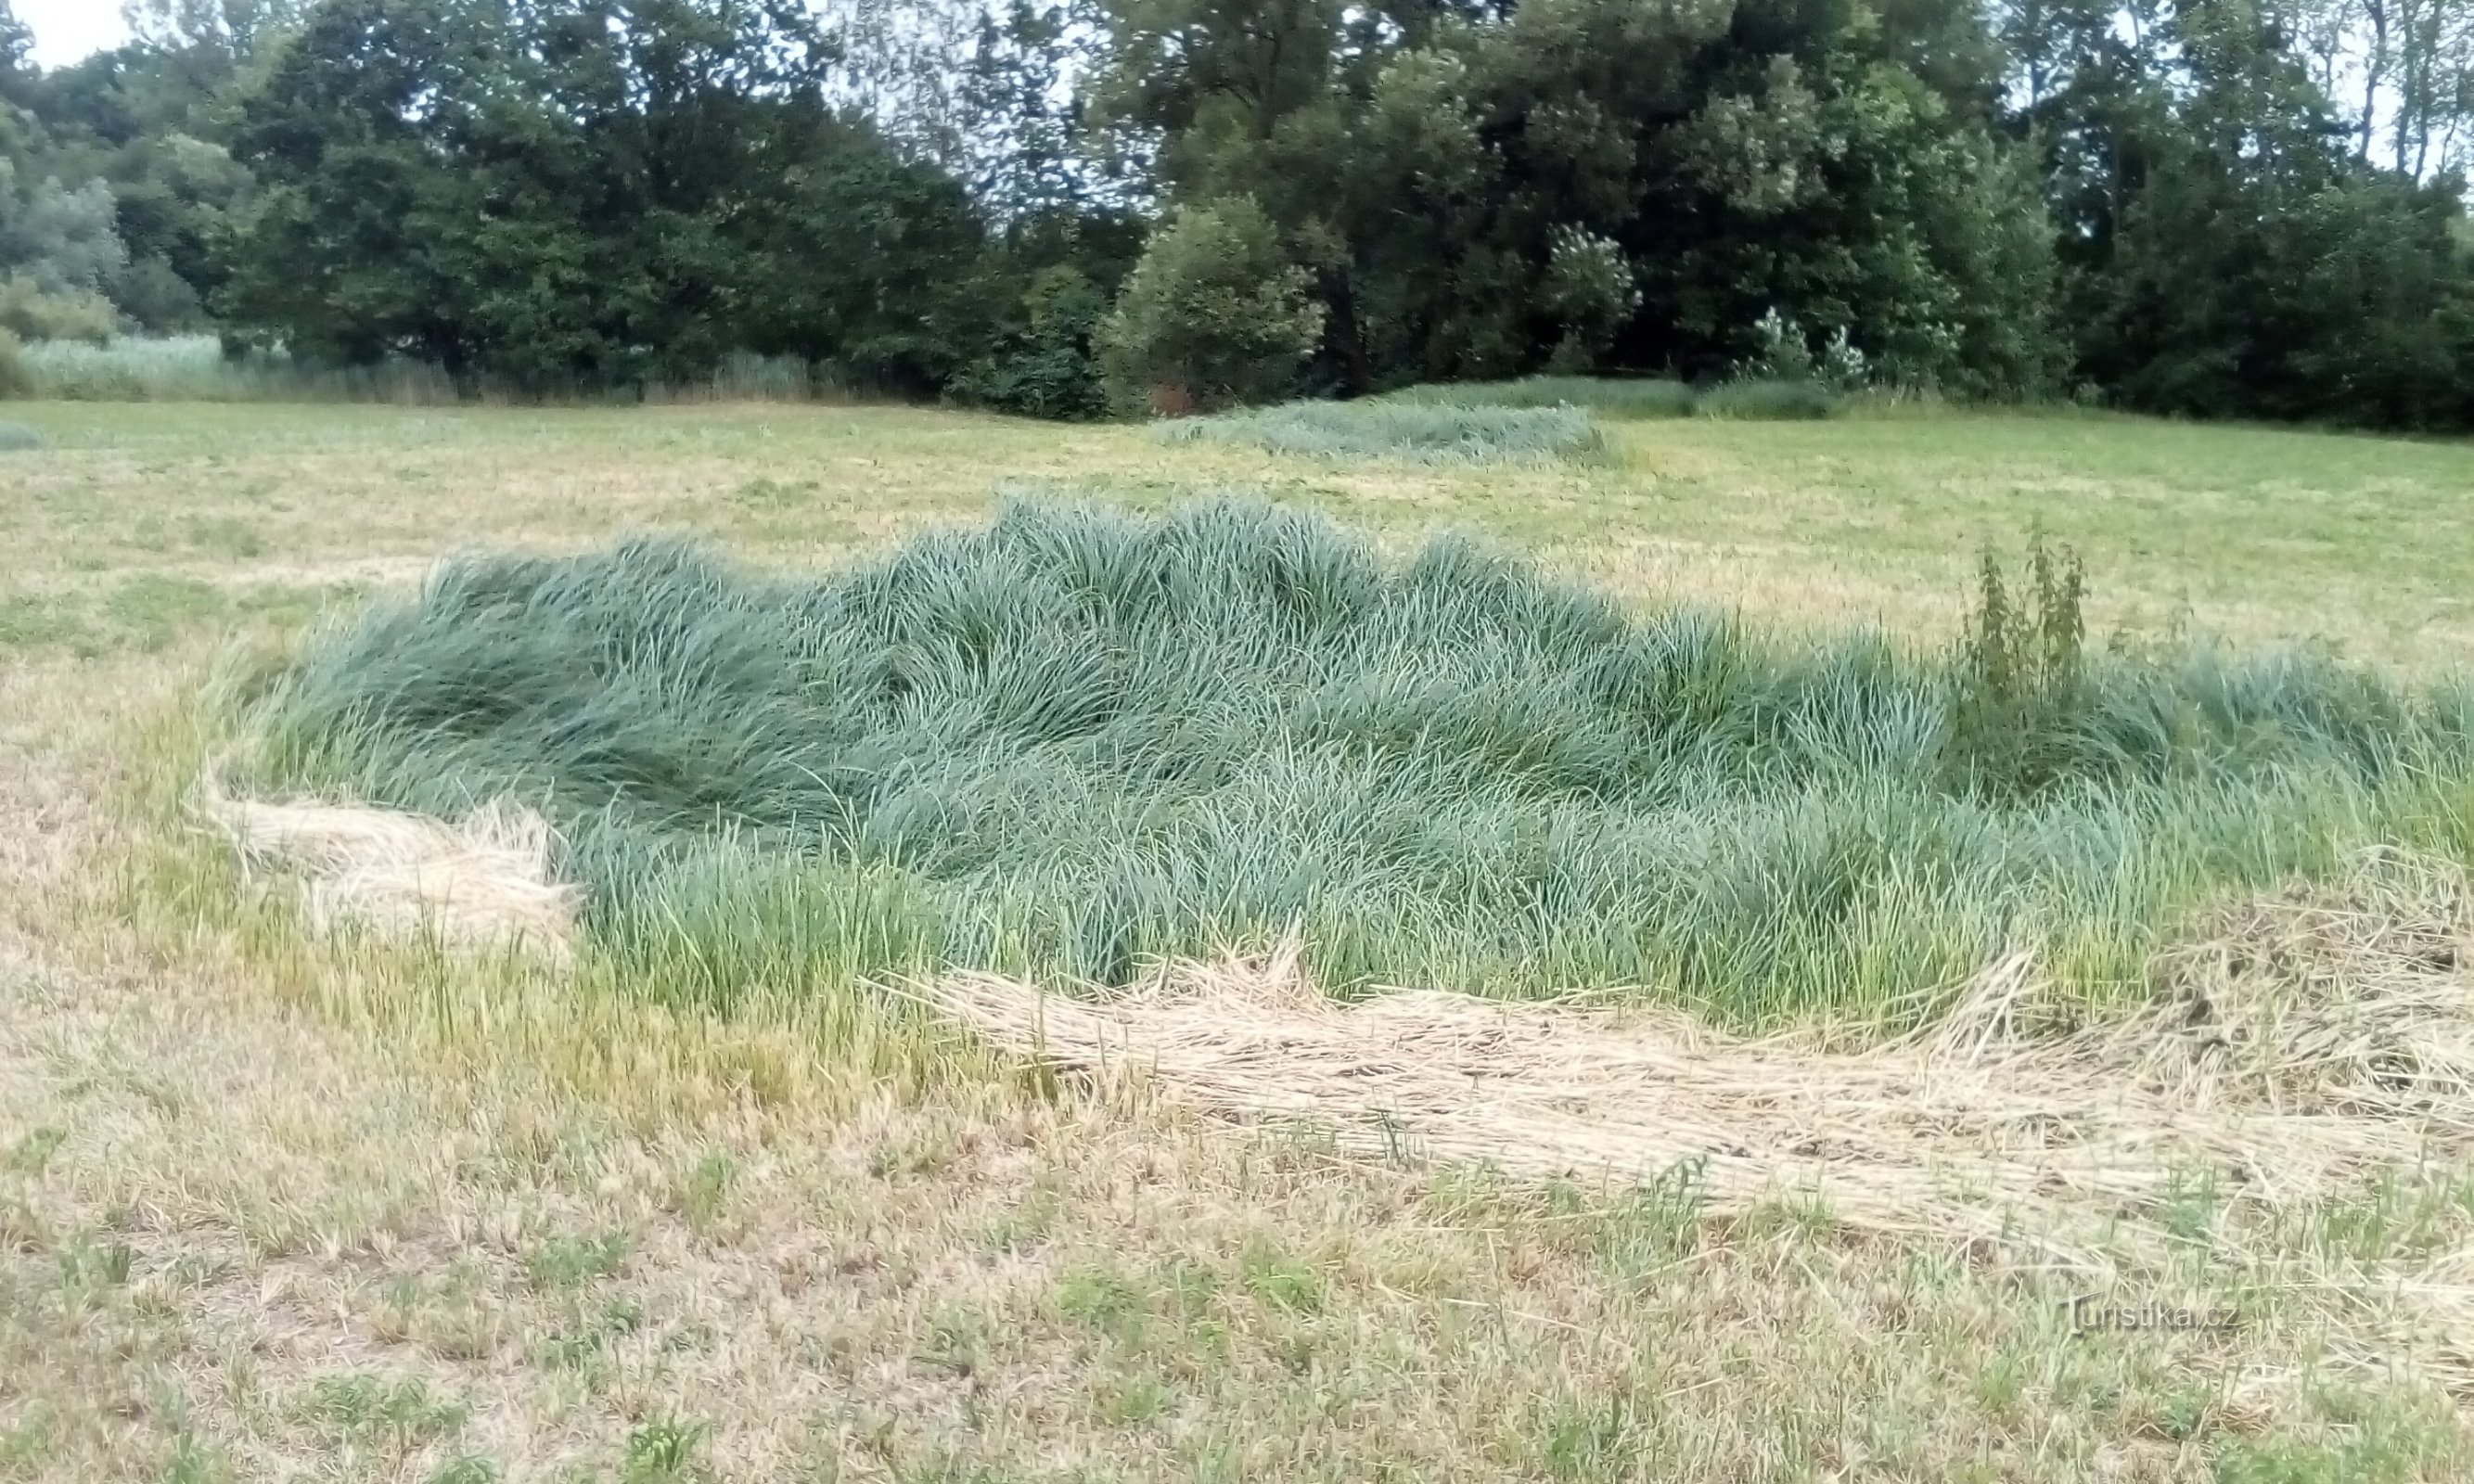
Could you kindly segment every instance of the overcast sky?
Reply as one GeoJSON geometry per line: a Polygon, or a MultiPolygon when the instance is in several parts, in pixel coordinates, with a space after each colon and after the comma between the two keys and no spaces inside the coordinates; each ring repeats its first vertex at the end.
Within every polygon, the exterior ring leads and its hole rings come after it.
{"type": "Polygon", "coordinates": [[[72,63],[98,50],[120,43],[128,37],[121,16],[121,0],[13,0],[12,8],[18,18],[32,28],[36,37],[34,60],[47,68],[72,63]]]}

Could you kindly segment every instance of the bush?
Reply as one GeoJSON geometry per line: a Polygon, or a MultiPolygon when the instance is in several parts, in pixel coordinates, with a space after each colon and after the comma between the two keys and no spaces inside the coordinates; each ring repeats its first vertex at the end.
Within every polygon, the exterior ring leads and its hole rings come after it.
{"type": "Polygon", "coordinates": [[[24,348],[16,333],[5,328],[0,328],[0,398],[21,397],[31,395],[34,389],[34,381],[25,358],[24,348]]]}
{"type": "Polygon", "coordinates": [[[2084,657],[2050,786],[2021,792],[1949,765],[1954,719],[2028,626],[1966,656],[1900,653],[1873,636],[1770,642],[1721,617],[1677,609],[1634,617],[1517,559],[1450,537],[1385,561],[1371,539],[1266,504],[1199,503],[1152,517],[1014,504],[984,528],[922,534],[876,559],[807,581],[750,575],[686,546],[643,542],[578,558],[469,558],[310,645],[240,703],[253,788],[330,791],[449,816],[503,792],[543,806],[562,833],[562,869],[587,887],[590,946],[637,981],[697,996],[958,966],[1122,982],[1155,955],[1205,954],[1300,929],[1315,968],[1335,985],[1428,985],[1512,995],[1626,985],[1747,1022],[1828,1010],[1885,1012],[2022,946],[2097,985],[2129,985],[2194,903],[2341,864],[2375,841],[2474,854],[2460,807],[2474,784],[2474,699],[2461,689],[2411,689],[2311,656],[2084,657]]]}
{"type": "Polygon", "coordinates": [[[1094,340],[1106,312],[1105,298],[1085,273],[1061,264],[1040,273],[1023,298],[1023,327],[1004,336],[995,351],[957,375],[946,390],[947,399],[959,403],[1049,420],[1087,420],[1106,415],[1110,401],[1094,351],[1094,340]]]}
{"type": "Polygon", "coordinates": [[[1838,398],[1812,380],[1746,380],[1728,382],[1703,392],[1695,404],[1701,415],[1720,418],[1784,421],[1828,419],[1835,414],[1839,406],[1838,398]]]}
{"type": "Polygon", "coordinates": [[[46,293],[29,278],[13,276],[0,285],[0,325],[23,340],[82,342],[107,347],[118,332],[119,314],[108,299],[93,293],[46,293]]]}
{"type": "Polygon", "coordinates": [[[1511,381],[1430,384],[1387,394],[1383,401],[1454,406],[1535,407],[1569,406],[1584,408],[1603,418],[1666,418],[1687,416],[1695,409],[1696,397],[1689,385],[1671,379],[1538,376],[1511,381]]]}
{"type": "Polygon", "coordinates": [[[1203,410],[1274,401],[1295,393],[1298,369],[1319,341],[1323,309],[1306,299],[1307,273],[1286,261],[1272,225],[1251,198],[1240,197],[1182,207],[1153,236],[1129,276],[1099,335],[1103,365],[1112,396],[1128,410],[1203,410]]]}
{"type": "Polygon", "coordinates": [[[1252,446],[1277,453],[1340,458],[1391,457],[1430,464],[1524,463],[1589,456],[1604,451],[1604,438],[1587,412],[1568,406],[1523,408],[1359,401],[1355,402],[1307,402],[1169,423],[1159,429],[1160,436],[1174,442],[1214,441],[1252,446]]]}
{"type": "Polygon", "coordinates": [[[41,449],[46,446],[46,441],[38,431],[24,425],[12,422],[0,422],[0,452],[25,451],[41,449]]]}

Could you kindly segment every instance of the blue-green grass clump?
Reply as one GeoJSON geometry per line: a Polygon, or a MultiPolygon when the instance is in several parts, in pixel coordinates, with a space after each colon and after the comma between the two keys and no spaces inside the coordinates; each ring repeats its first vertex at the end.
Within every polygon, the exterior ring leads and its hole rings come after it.
{"type": "Polygon", "coordinates": [[[0,422],[0,452],[38,450],[46,446],[46,441],[38,431],[22,424],[12,422],[0,422]]]}
{"type": "Polygon", "coordinates": [[[1622,419],[1676,418],[1694,413],[1697,396],[1691,386],[1679,380],[1644,377],[1602,377],[1540,375],[1509,381],[1438,383],[1414,386],[1385,395],[1386,401],[1443,406],[1537,408],[1565,406],[1585,409],[1602,418],[1622,419]]]}
{"type": "Polygon", "coordinates": [[[2069,672],[2067,709],[1968,708],[1970,649],[1914,654],[1862,633],[1821,644],[1767,639],[1724,617],[1681,608],[1630,617],[1601,595],[1550,580],[1522,559],[1451,536],[1387,562],[1369,540],[1310,515],[1261,503],[1201,502],[1152,518],[1065,505],[1011,504],[984,528],[918,535],[880,557],[820,577],[761,577],[686,545],[641,541],[582,558],[473,557],[449,564],[417,597],[383,603],[232,692],[259,789],[310,788],[447,815],[504,792],[540,804],[560,828],[596,943],[672,986],[723,998],[749,987],[958,965],[1121,983],[1148,960],[1302,933],[1314,967],[1339,988],[1424,984],[1510,995],[1622,985],[1749,1024],[1824,1011],[1883,1015],[2024,944],[2096,997],[2136,985],[2150,952],[2193,906],[2225,891],[2334,869],[2374,840],[2474,857],[2474,708],[2462,688],[2408,688],[2307,653],[2145,660],[2093,654],[2069,672]],[[2034,773],[1988,777],[1966,750],[2014,711],[2038,728],[2034,773]]]}
{"type": "Polygon", "coordinates": [[[1603,452],[1604,437],[1586,410],[1567,406],[1527,407],[1436,405],[1372,400],[1344,402],[1306,401],[1165,423],[1157,431],[1170,442],[1213,441],[1258,448],[1275,453],[1339,459],[1389,458],[1422,464],[1513,464],[1588,458],[1603,452]]]}

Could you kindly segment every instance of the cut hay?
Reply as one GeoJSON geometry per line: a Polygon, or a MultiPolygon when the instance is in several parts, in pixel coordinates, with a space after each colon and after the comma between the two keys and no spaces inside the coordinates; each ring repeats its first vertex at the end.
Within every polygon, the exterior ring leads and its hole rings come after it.
{"type": "Polygon", "coordinates": [[[1080,1072],[1147,1075],[1167,1095],[1225,1115],[1308,1121],[1356,1150],[1490,1163],[1516,1176],[1647,1179],[1683,1171],[1711,1209],[1737,1212],[1778,1198],[1819,1197],[1836,1221],[1875,1230],[2025,1242],[2071,1258],[2083,1239],[2138,1218],[2196,1180],[2214,1180],[2226,1202],[2290,1209],[2474,1147],[2474,920],[2462,880],[2446,868],[2385,856],[2366,862],[2343,893],[2292,896],[2245,908],[2169,963],[2174,992],[2143,1013],[2088,1030],[2048,1030],[2063,1013],[2025,953],[2004,956],[1923,1033],[1860,1051],[1832,1050],[1809,1035],[1741,1038],[1715,1034],[1681,1014],[1578,1003],[1500,1003],[1449,993],[1400,990],[1345,1007],[1314,987],[1293,942],[1265,957],[1169,964],[1133,991],[1103,999],[1075,999],[990,974],[950,974],[920,992],[997,1045],[1080,1072]]]}
{"type": "Polygon", "coordinates": [[[245,870],[272,870],[297,880],[306,919],[321,933],[354,925],[389,937],[424,938],[460,950],[514,948],[564,961],[572,950],[582,898],[580,888],[554,880],[552,862],[553,832],[542,815],[505,800],[493,801],[456,822],[365,806],[301,801],[279,803],[230,798],[209,779],[201,793],[201,812],[238,850],[245,870]]]}

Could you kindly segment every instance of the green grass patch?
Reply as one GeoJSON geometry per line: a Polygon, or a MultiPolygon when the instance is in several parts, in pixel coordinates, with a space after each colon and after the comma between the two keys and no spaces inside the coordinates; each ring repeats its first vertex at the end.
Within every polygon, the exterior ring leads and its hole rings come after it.
{"type": "MultiPolygon", "coordinates": [[[[2335,869],[2374,841],[2474,856],[2474,700],[2462,685],[2409,687],[2310,652],[2077,655],[2027,703],[1984,642],[1913,653],[1868,634],[1789,643],[1686,607],[1634,617],[1506,553],[1450,536],[1387,563],[1367,538],[1288,508],[1211,501],[1151,516],[1018,503],[982,528],[918,535],[882,557],[815,578],[764,579],[684,545],[641,541],[579,559],[469,558],[230,691],[264,790],[313,789],[450,816],[501,792],[537,802],[564,834],[564,868],[588,887],[593,938],[631,973],[699,1000],[943,963],[1121,983],[1151,960],[1303,932],[1316,966],[1334,985],[1427,984],[1513,995],[1625,985],[1750,1023],[1826,1010],[1878,1015],[2023,943],[2095,994],[2138,985],[2148,954],[2193,906],[2226,891],[2335,869]]],[[[2015,645],[2062,622],[2031,617],[2001,628],[2015,645]]]]}
{"type": "Polygon", "coordinates": [[[139,648],[161,649],[184,632],[227,616],[231,604],[224,592],[213,584],[195,578],[148,572],[129,577],[111,594],[105,605],[106,617],[128,632],[139,648]]]}
{"type": "Polygon", "coordinates": [[[1596,456],[1604,450],[1604,438],[1586,410],[1569,406],[1520,407],[1434,404],[1373,400],[1346,402],[1307,401],[1161,424],[1158,436],[1171,443],[1212,441],[1257,447],[1275,453],[1340,459],[1390,458],[1423,464],[1539,463],[1596,456]]]}
{"type": "Polygon", "coordinates": [[[0,597],[0,648],[85,647],[91,644],[91,635],[76,605],[65,598],[0,597]]]}

